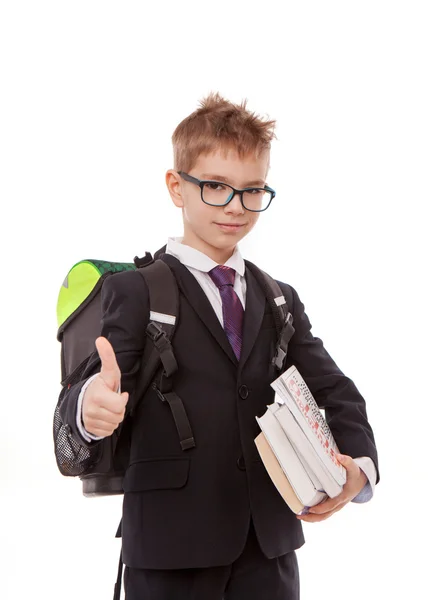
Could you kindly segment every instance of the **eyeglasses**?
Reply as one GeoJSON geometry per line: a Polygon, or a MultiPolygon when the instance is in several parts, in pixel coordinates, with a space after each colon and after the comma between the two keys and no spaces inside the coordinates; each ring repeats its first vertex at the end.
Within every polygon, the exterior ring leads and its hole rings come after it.
{"type": "Polygon", "coordinates": [[[262,188],[252,187],[241,189],[237,189],[223,182],[208,180],[200,180],[182,171],[177,172],[184,180],[198,185],[201,189],[201,198],[204,203],[213,206],[225,206],[234,198],[235,194],[239,194],[241,203],[244,209],[254,212],[260,212],[264,211],[268,208],[276,194],[274,190],[267,185],[262,188]]]}

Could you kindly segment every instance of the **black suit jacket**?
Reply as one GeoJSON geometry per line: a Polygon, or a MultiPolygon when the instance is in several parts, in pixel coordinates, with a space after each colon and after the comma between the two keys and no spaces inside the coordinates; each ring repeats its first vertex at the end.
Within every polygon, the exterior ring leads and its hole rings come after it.
{"type": "MultiPolygon", "coordinates": [[[[273,400],[273,393],[270,383],[277,375],[271,364],[276,342],[276,332],[270,308],[261,289],[251,272],[246,268],[247,289],[242,354],[238,362],[210,303],[194,276],[173,256],[164,254],[162,258],[175,274],[180,290],[179,318],[173,345],[179,368],[174,377],[174,389],[183,402],[195,436],[196,447],[185,451],[181,450],[177,431],[168,405],[149,388],[134,417],[130,466],[125,474],[122,529],[124,563],[130,567],[159,569],[203,567],[230,564],[239,556],[245,544],[251,517],[263,552],[271,559],[298,548],[304,543],[302,526],[274,487],[262,463],[253,440],[260,431],[255,417],[262,415],[273,400]]],[[[374,461],[378,473],[377,454],[372,430],[367,419],[365,401],[351,380],[343,374],[324,348],[322,341],[312,336],[310,322],[296,291],[289,285],[279,282],[293,317],[295,333],[290,342],[285,368],[295,364],[325,414],[341,452],[353,457],[368,456],[374,461]]],[[[145,330],[149,319],[148,293],[144,280],[136,271],[114,274],[103,285],[101,332],[113,345],[122,374],[122,391],[133,392],[138,362],[146,340],[145,330]]],[[[81,443],[88,445],[78,433],[75,421],[77,399],[83,382],[101,367],[95,351],[80,382],[70,388],[63,401],[60,413],[81,443]]]]}

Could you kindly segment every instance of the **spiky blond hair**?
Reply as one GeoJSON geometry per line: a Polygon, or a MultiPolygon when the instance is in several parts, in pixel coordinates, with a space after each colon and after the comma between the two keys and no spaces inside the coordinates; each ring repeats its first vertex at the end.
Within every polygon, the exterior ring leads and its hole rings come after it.
{"type": "Polygon", "coordinates": [[[241,158],[249,154],[259,155],[262,151],[270,149],[271,141],[276,137],[274,131],[276,121],[263,119],[246,108],[247,100],[243,100],[240,104],[235,104],[225,99],[217,92],[211,92],[207,97],[200,101],[200,106],[177,126],[173,134],[172,139],[174,154],[174,168],[178,170],[187,171],[192,168],[201,154],[207,154],[216,150],[226,151],[233,148],[241,158]]]}

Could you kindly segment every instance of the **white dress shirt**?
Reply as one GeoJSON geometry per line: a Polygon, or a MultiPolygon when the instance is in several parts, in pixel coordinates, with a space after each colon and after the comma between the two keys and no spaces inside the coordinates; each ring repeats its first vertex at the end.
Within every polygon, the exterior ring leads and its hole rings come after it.
{"type": "MultiPolygon", "coordinates": [[[[193,274],[207,296],[222,326],[223,326],[222,302],[220,291],[207,273],[219,264],[203,253],[189,246],[182,244],[182,238],[168,238],[166,253],[174,256],[193,274]]],[[[246,287],[245,270],[244,261],[237,246],[233,254],[225,264],[236,271],[234,288],[245,310],[246,287]]],[[[352,501],[357,502],[366,502],[372,498],[376,480],[376,471],[373,461],[368,457],[360,457],[354,459],[368,478],[368,482],[361,491],[352,501]]],[[[83,438],[88,441],[104,439],[87,432],[83,426],[81,414],[82,408],[82,401],[87,387],[97,375],[96,373],[86,381],[81,390],[77,405],[77,426],[83,438]]]]}

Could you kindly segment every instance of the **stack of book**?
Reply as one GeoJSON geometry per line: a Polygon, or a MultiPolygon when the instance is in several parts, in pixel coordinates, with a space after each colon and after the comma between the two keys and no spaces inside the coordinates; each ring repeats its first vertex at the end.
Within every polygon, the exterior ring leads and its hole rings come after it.
{"type": "Polygon", "coordinates": [[[329,497],[333,498],[340,494],[346,481],[346,469],[336,460],[336,455],[339,451],[329,427],[309,389],[296,367],[292,366],[271,384],[275,392],[275,402],[268,406],[264,415],[256,418],[262,432],[254,440],[264,465],[275,486],[292,511],[298,514],[306,514],[311,506],[318,504],[329,497]]]}

